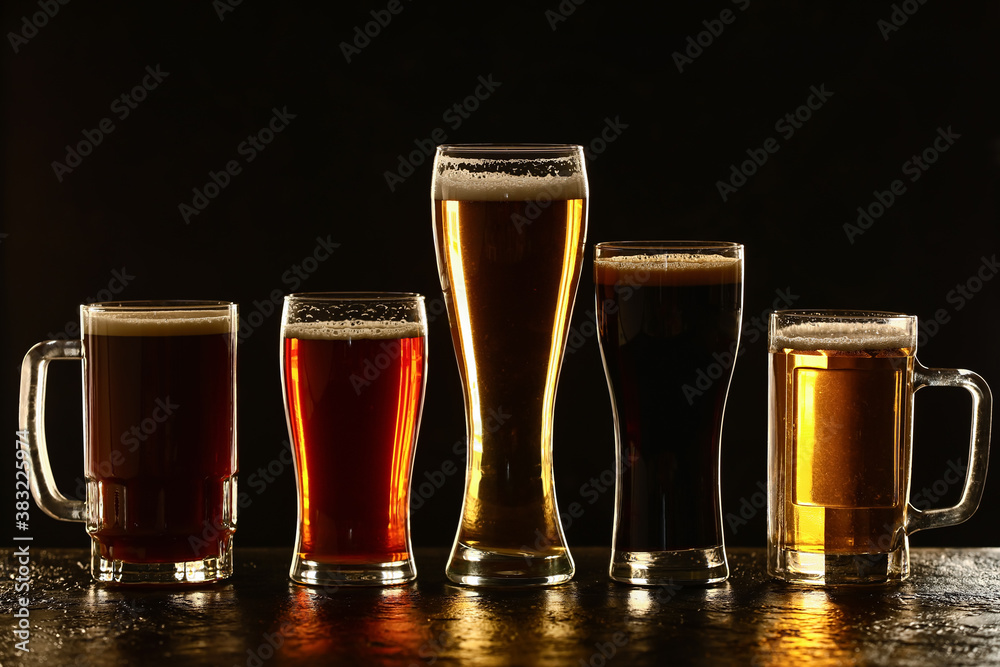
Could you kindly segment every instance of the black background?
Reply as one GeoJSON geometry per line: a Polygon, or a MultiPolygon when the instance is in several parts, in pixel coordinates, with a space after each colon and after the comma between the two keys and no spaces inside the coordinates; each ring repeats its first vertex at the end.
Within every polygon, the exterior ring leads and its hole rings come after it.
{"type": "MultiPolygon", "coordinates": [[[[1000,141],[997,131],[997,4],[906,2],[916,12],[886,39],[878,24],[894,12],[890,2],[722,2],[675,10],[641,4],[563,1],[564,21],[556,1],[525,4],[408,2],[348,63],[342,49],[387,3],[279,4],[247,0],[219,17],[218,2],[67,3],[15,52],[9,35],[40,9],[34,1],[4,2],[3,85],[3,422],[14,445],[19,364],[28,347],[78,322],[77,306],[108,289],[116,270],[132,276],[116,298],[206,298],[238,301],[246,327],[239,351],[240,484],[254,499],[241,513],[237,545],[292,545],[295,519],[294,472],[279,459],[286,437],[278,368],[278,309],[264,303],[274,290],[405,290],[426,293],[432,314],[440,305],[429,208],[430,157],[391,190],[384,175],[439,129],[450,141],[576,142],[591,148],[588,250],[572,325],[586,340],[565,357],[554,432],[559,505],[581,502],[585,514],[566,527],[570,545],[610,544],[613,493],[586,494],[581,487],[613,467],[612,417],[592,321],[592,242],[641,238],[734,240],[746,244],[745,321],[748,333],[780,296],[792,294],[794,307],[879,308],[950,320],[920,342],[925,365],[967,367],[999,383],[997,281],[986,282],[969,300],[948,297],[998,251],[996,195],[1000,141]],[[772,136],[781,148],[724,202],[715,184],[772,136]],[[188,225],[177,209],[233,158],[243,169],[188,225]],[[906,192],[852,244],[843,228],[898,178],[906,192]],[[51,165],[108,117],[116,128],[60,182],[51,165]],[[903,163],[932,144],[941,127],[961,135],[915,183],[902,170],[903,163]],[[238,153],[239,144],[268,124],[276,107],[296,116],[251,163],[238,153]],[[673,56],[726,8],[736,17],[680,72],[673,56]],[[142,81],[147,65],[170,74],[122,121],[110,103],[142,81]],[[811,85],[833,94],[790,138],[780,135],[774,123],[808,101],[811,85]],[[474,92],[482,75],[500,84],[457,128],[443,114],[474,92]],[[341,245],[299,285],[282,277],[314,252],[319,237],[341,245]],[[609,143],[600,138],[610,121],[620,128],[609,143]],[[258,471],[270,464],[279,472],[267,483],[258,471]]],[[[763,545],[766,438],[766,344],[749,333],[731,387],[723,446],[723,512],[747,517],[746,523],[726,522],[729,545],[763,545]]],[[[414,488],[449,460],[465,465],[451,448],[464,437],[462,394],[445,315],[431,322],[429,383],[415,466],[414,488]]],[[[918,394],[913,492],[942,479],[950,461],[964,460],[969,401],[962,391],[933,390],[918,394]]],[[[57,477],[68,494],[82,473],[78,367],[61,363],[52,368],[47,424],[57,477]]],[[[453,475],[412,513],[416,545],[450,545],[459,516],[463,476],[453,475]]],[[[996,545],[1000,485],[990,483],[978,515],[960,527],[917,535],[913,544],[996,545]]],[[[31,531],[38,545],[86,545],[84,527],[52,521],[33,506],[31,531]]],[[[3,457],[4,477],[13,481],[14,447],[3,457]]],[[[940,503],[958,500],[954,486],[940,503]]]]}

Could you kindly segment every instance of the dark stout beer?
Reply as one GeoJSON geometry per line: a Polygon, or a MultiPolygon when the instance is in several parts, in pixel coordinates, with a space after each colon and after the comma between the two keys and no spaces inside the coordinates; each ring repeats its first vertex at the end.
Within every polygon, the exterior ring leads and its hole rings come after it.
{"type": "Polygon", "coordinates": [[[789,326],[772,334],[770,354],[771,418],[771,452],[772,506],[778,514],[770,522],[772,544],[791,551],[833,555],[888,552],[900,546],[907,486],[908,453],[905,448],[911,419],[909,399],[915,349],[914,337],[887,324],[827,322],[806,327],[789,326]]]}
{"type": "Polygon", "coordinates": [[[288,415],[300,488],[299,558],[318,563],[356,565],[405,561],[410,557],[407,536],[411,468],[424,391],[425,345],[424,329],[420,323],[355,321],[293,323],[284,326],[283,363],[288,415]]]}
{"type": "Polygon", "coordinates": [[[89,500],[88,532],[97,539],[102,559],[139,563],[171,563],[222,556],[235,530],[234,497],[237,462],[235,442],[235,339],[231,316],[187,311],[159,311],[155,313],[96,313],[85,316],[84,327],[88,453],[85,461],[89,500]]]}
{"type": "Polygon", "coordinates": [[[739,257],[705,254],[678,253],[598,257],[595,261],[598,331],[619,434],[618,471],[614,552],[653,552],[711,548],[723,545],[718,483],[722,417],[739,341],[742,297],[742,261],[739,257]]]}

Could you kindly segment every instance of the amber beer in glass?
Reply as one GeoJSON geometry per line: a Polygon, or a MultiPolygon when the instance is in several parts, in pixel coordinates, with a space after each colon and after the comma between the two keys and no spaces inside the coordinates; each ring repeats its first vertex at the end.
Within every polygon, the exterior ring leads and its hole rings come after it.
{"type": "Polygon", "coordinates": [[[92,545],[91,569],[96,580],[127,584],[198,583],[223,579],[232,573],[232,540],[236,528],[237,464],[236,435],[236,305],[226,302],[184,301],[97,303],[81,307],[82,341],[48,341],[35,346],[25,358],[22,374],[21,429],[31,454],[32,487],[39,506],[56,519],[85,521],[92,545]],[[44,388],[48,361],[75,358],[84,361],[84,460],[87,489],[86,503],[61,496],[50,473],[44,430],[44,388]]]}
{"type": "Polygon", "coordinates": [[[289,295],[285,300],[281,339],[281,364],[287,421],[293,446],[298,489],[298,531],[290,576],[295,582],[313,585],[381,585],[406,583],[416,577],[409,532],[410,481],[426,381],[426,320],[422,295],[407,293],[318,293],[289,295]]]}
{"type": "Polygon", "coordinates": [[[466,487],[461,519],[446,574],[453,582],[471,585],[546,585],[568,581],[575,572],[557,512],[552,463],[553,417],[557,385],[573,303],[579,280],[586,229],[588,189],[582,147],[567,145],[443,145],[437,149],[432,182],[432,213],[439,274],[447,305],[454,345],[464,388],[468,446],[466,487]]]}
{"type": "Polygon", "coordinates": [[[792,582],[818,584],[860,584],[899,581],[909,576],[908,535],[918,530],[956,524],[968,519],[979,505],[986,468],[990,433],[991,393],[981,377],[966,370],[926,369],[916,360],[917,317],[895,313],[858,311],[779,311],[771,314],[769,326],[769,446],[768,569],[772,575],[792,582]],[[968,471],[961,501],[956,507],[921,511],[908,503],[914,392],[926,386],[951,386],[967,388],[974,400],[968,471]]]}
{"type": "Polygon", "coordinates": [[[722,426],[727,395],[739,345],[742,312],[743,246],[730,242],[632,241],[598,243],[594,262],[599,340],[612,401],[616,436],[616,495],[612,558],[609,571],[612,580],[641,585],[672,583],[716,583],[727,579],[719,481],[722,426]]]}

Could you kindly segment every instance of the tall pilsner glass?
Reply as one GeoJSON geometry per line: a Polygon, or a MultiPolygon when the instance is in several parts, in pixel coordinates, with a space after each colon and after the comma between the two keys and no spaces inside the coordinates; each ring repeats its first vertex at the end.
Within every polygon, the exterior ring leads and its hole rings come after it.
{"type": "Polygon", "coordinates": [[[461,519],[446,574],[455,583],[484,586],[557,584],[571,579],[575,568],[565,542],[556,505],[552,459],[553,416],[556,390],[574,298],[578,287],[586,230],[588,190],[582,147],[573,145],[486,145],[441,145],[436,153],[432,186],[432,210],[438,265],[464,390],[468,438],[466,487],[461,519]]]}

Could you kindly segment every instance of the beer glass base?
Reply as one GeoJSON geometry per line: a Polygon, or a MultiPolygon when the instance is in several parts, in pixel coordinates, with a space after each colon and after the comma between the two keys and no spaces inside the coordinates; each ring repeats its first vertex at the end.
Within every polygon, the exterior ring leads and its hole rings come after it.
{"type": "Polygon", "coordinates": [[[418,574],[412,557],[406,560],[378,563],[356,563],[320,562],[295,555],[289,573],[291,580],[299,584],[321,587],[356,586],[384,586],[405,584],[414,580],[418,574]]]}
{"type": "Polygon", "coordinates": [[[116,584],[143,585],[170,585],[187,584],[194,585],[221,581],[230,577],[233,571],[232,550],[231,540],[220,544],[220,555],[190,561],[170,562],[140,563],[108,559],[100,556],[100,547],[96,540],[92,540],[91,549],[91,571],[94,579],[101,582],[116,584]]]}
{"type": "Polygon", "coordinates": [[[789,583],[809,585],[875,585],[901,582],[909,576],[909,566],[905,544],[899,547],[891,552],[850,554],[824,554],[780,548],[773,550],[768,559],[768,572],[773,576],[789,583]]]}
{"type": "Polygon", "coordinates": [[[704,585],[724,582],[729,577],[729,570],[723,545],[705,549],[688,549],[684,550],[640,552],[634,551],[614,551],[609,571],[610,578],[621,583],[652,586],[669,584],[692,585],[704,585]]]}
{"type": "Polygon", "coordinates": [[[564,548],[554,552],[542,553],[518,550],[480,549],[459,543],[454,548],[446,570],[447,578],[457,584],[479,587],[529,587],[555,585],[569,581],[575,573],[575,566],[569,551],[564,548]]]}

